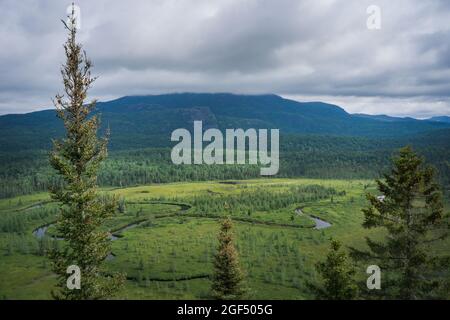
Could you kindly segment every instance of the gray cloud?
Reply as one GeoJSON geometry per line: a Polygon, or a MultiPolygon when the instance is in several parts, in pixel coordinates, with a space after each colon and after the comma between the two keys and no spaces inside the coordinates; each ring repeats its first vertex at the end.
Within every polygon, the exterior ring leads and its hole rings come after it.
{"type": "MultiPolygon", "coordinates": [[[[100,76],[91,93],[92,97],[104,100],[124,95],[187,91],[214,92],[275,93],[302,100],[315,98],[339,104],[351,112],[362,112],[423,117],[450,113],[450,5],[449,1],[389,0],[279,0],[203,0],[179,1],[175,0],[95,1],[80,0],[76,3],[81,7],[81,27],[79,38],[95,65],[94,72],[100,76]],[[381,7],[382,30],[367,30],[366,25],[366,7],[375,3],[381,7]]],[[[65,14],[68,3],[54,0],[25,1],[1,0],[0,5],[0,94],[0,113],[23,112],[51,106],[50,98],[61,89],[59,67],[64,60],[62,46],[65,36],[60,20],[65,14]]]]}

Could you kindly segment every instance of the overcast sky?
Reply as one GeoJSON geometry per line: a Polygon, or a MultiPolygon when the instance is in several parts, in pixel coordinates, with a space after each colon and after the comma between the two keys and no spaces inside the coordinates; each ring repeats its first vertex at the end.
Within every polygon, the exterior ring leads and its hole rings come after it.
{"type": "MultiPolygon", "coordinates": [[[[450,0],[427,0],[305,0],[136,0],[130,1],[83,0],[75,2],[81,8],[81,26],[79,38],[95,66],[93,72],[99,77],[91,91],[91,97],[106,100],[126,95],[186,92],[274,93],[301,101],[323,101],[338,104],[350,112],[412,116],[422,118],[437,115],[450,115],[450,0]],[[369,16],[365,9],[374,4],[381,8],[381,30],[368,30],[366,23],[369,16]]],[[[64,60],[62,47],[66,34],[60,20],[66,16],[66,9],[71,1],[51,0],[0,0],[0,114],[27,112],[51,107],[51,98],[62,90],[59,69],[64,60]]]]}

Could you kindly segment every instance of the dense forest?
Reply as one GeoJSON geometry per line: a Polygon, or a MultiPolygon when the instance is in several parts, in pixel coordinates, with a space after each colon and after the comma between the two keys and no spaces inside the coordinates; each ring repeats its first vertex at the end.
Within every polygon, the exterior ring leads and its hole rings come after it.
{"type": "Polygon", "coordinates": [[[198,212],[206,213],[212,213],[231,212],[251,215],[252,211],[271,211],[287,207],[296,203],[302,203],[330,198],[336,195],[345,196],[345,191],[338,192],[335,188],[325,187],[318,185],[308,185],[306,186],[298,186],[290,187],[283,192],[275,193],[268,187],[262,188],[258,188],[252,192],[248,192],[242,191],[232,196],[219,194],[202,195],[193,198],[191,202],[198,212]]]}
{"type": "MultiPolygon", "coordinates": [[[[280,170],[276,177],[345,178],[376,178],[389,169],[391,155],[402,146],[411,145],[437,169],[440,183],[446,186],[450,185],[450,171],[448,163],[450,158],[450,124],[440,121],[424,121],[414,119],[350,114],[338,106],[319,102],[301,103],[273,95],[204,94],[186,93],[149,96],[129,96],[110,101],[98,103],[94,114],[101,113],[101,127],[98,134],[103,134],[107,128],[111,129],[108,158],[99,172],[98,181],[101,186],[121,187],[165,182],[243,179],[260,177],[260,167],[248,165],[174,165],[170,158],[170,151],[174,144],[169,137],[176,127],[192,130],[193,120],[202,121],[204,131],[208,128],[278,128],[280,132],[280,170]]],[[[51,147],[51,140],[63,136],[64,129],[52,109],[25,114],[0,116],[0,198],[48,190],[49,186],[61,183],[49,166],[48,151],[51,147]]]]}
{"type": "MultiPolygon", "coordinates": [[[[449,167],[450,151],[448,144],[449,137],[433,137],[422,136],[412,139],[376,139],[360,137],[348,137],[305,135],[281,135],[280,170],[276,177],[343,178],[347,179],[364,178],[376,178],[389,169],[391,156],[399,147],[411,143],[423,157],[437,169],[440,182],[447,190],[450,183],[450,171],[449,167]]],[[[101,169],[98,179],[101,186],[122,187],[146,184],[182,181],[192,181],[244,179],[260,177],[259,165],[173,165],[170,158],[171,148],[166,148],[147,148],[135,150],[122,150],[112,151],[101,169]]],[[[61,183],[48,164],[48,153],[44,151],[23,151],[14,154],[6,152],[0,153],[0,197],[2,198],[48,190],[49,186],[61,183]]]]}

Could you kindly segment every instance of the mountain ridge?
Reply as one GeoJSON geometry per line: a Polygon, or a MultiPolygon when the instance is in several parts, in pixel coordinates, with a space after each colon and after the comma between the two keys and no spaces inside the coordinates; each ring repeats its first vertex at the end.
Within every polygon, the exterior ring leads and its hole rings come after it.
{"type": "Polygon", "coordinates": [[[429,118],[426,120],[431,121],[447,123],[450,123],[450,116],[437,116],[429,118]]]}
{"type": "MultiPolygon", "coordinates": [[[[170,146],[170,133],[177,128],[192,129],[192,121],[203,120],[204,128],[215,127],[220,129],[233,128],[278,128],[282,134],[308,134],[386,138],[420,134],[439,129],[450,128],[450,123],[434,121],[390,117],[381,119],[367,116],[349,114],[339,106],[322,102],[300,102],[284,98],[275,94],[247,95],[224,93],[177,93],[173,94],[126,96],[109,101],[96,103],[96,112],[101,114],[102,128],[111,127],[111,148],[118,149],[170,146]]],[[[0,151],[28,149],[49,149],[50,139],[63,135],[63,127],[54,110],[43,110],[24,114],[13,114],[0,116],[0,151]]]]}

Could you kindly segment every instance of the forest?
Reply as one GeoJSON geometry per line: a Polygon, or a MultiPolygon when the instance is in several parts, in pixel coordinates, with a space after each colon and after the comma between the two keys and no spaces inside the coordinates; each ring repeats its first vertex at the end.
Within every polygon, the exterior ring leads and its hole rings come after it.
{"type": "MultiPolygon", "coordinates": [[[[412,141],[401,139],[375,139],[358,137],[282,135],[280,143],[280,170],[276,177],[295,177],[332,179],[332,178],[351,179],[377,178],[390,167],[390,158],[398,148],[409,143],[437,169],[439,181],[448,193],[450,182],[450,171],[449,167],[450,151],[449,137],[436,138],[426,137],[412,141]]],[[[139,149],[110,151],[109,156],[99,171],[98,180],[101,187],[122,187],[156,183],[164,183],[180,181],[199,181],[256,178],[260,176],[258,165],[173,165],[170,158],[170,148],[145,148],[139,149]]],[[[47,151],[23,151],[18,153],[0,152],[0,198],[22,195],[40,191],[47,191],[50,186],[60,183],[60,178],[50,169],[47,151]]]]}

